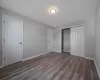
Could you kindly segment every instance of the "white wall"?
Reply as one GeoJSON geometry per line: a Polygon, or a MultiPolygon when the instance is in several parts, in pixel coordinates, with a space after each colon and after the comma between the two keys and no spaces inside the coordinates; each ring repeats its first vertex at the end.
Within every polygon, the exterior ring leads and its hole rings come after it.
{"type": "Polygon", "coordinates": [[[95,27],[96,25],[95,32],[96,44],[96,49],[95,60],[96,62],[99,75],[100,78],[100,1],[99,1],[97,9],[96,18],[96,22],[95,27]]]}
{"type": "Polygon", "coordinates": [[[84,20],[80,20],[80,21],[73,22],[66,25],[64,25],[57,27],[54,28],[54,51],[61,52],[61,36],[62,38],[61,31],[62,29],[69,28],[75,26],[79,25],[77,26],[82,25],[84,24],[84,20]]]}
{"type": "MultiPolygon", "coordinates": [[[[34,20],[32,20],[24,16],[22,16],[18,14],[7,10],[2,8],[0,8],[0,13],[2,13],[2,15],[6,15],[10,16],[23,20],[24,32],[24,38],[23,36],[24,40],[24,44],[23,42],[24,47],[23,50],[24,48],[23,57],[24,59],[30,57],[42,54],[42,53],[46,53],[47,51],[47,29],[50,28],[51,28],[51,27],[42,23],[38,22],[34,20]]],[[[1,39],[2,37],[1,36],[2,30],[0,25],[0,66],[1,64],[1,58],[2,60],[1,53],[1,39]]],[[[3,16],[0,16],[0,20],[1,18],[3,16]]]]}
{"type": "Polygon", "coordinates": [[[2,57],[1,59],[2,53],[2,17],[1,8],[0,11],[0,66],[2,62],[2,57]]]}
{"type": "Polygon", "coordinates": [[[47,30],[46,26],[39,24],[32,22],[34,21],[28,20],[24,20],[24,53],[23,51],[24,55],[24,59],[30,57],[42,54],[42,53],[46,53],[47,51],[47,30]]]}
{"type": "Polygon", "coordinates": [[[47,30],[47,34],[48,40],[47,38],[48,48],[48,52],[52,52],[53,50],[53,28],[48,28],[47,30]]]}
{"type": "Polygon", "coordinates": [[[85,33],[85,57],[94,58],[95,54],[95,45],[94,47],[95,43],[95,41],[94,37],[95,39],[94,34],[95,20],[95,16],[94,15],[92,16],[88,19],[85,21],[85,31],[84,29],[85,33]]]}
{"type": "Polygon", "coordinates": [[[89,16],[93,13],[95,8],[95,4],[96,4],[98,0],[0,0],[1,2],[0,1],[1,6],[7,9],[9,9],[18,13],[22,14],[31,18],[45,23],[46,24],[52,25],[53,26],[57,26],[65,24],[71,22],[79,20],[83,20],[89,16]],[[56,15],[53,16],[48,14],[48,8],[53,6],[56,6],[58,11],[56,14],[56,15]]]}
{"type": "MultiPolygon", "coordinates": [[[[96,54],[95,58],[98,70],[98,71],[100,75],[100,22],[99,24],[99,25],[96,30],[96,54]]],[[[100,18],[100,16],[98,17],[100,18]]],[[[100,21],[100,19],[98,20],[100,21]]]]}
{"type": "Polygon", "coordinates": [[[61,35],[60,28],[54,28],[54,35],[53,33],[54,37],[53,35],[54,42],[53,45],[54,45],[53,49],[55,49],[52,51],[61,52],[61,35]]]}
{"type": "Polygon", "coordinates": [[[67,28],[75,26],[84,25],[84,32],[85,30],[84,34],[85,32],[84,36],[85,40],[84,41],[85,50],[84,48],[85,52],[84,50],[84,56],[86,57],[93,58],[94,56],[95,51],[95,47],[94,44],[95,46],[94,35],[94,21],[93,23],[94,18],[93,16],[93,18],[89,18],[89,21],[88,18],[86,22],[86,20],[81,20],[74,22],[72,22],[66,25],[62,25],[62,26],[54,28],[54,51],[61,52],[61,29],[67,28]]]}

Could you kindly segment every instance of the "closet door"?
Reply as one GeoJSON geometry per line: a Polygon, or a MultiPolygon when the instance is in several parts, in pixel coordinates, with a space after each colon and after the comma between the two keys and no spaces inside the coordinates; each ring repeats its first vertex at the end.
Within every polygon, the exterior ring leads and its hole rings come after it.
{"type": "Polygon", "coordinates": [[[71,54],[74,55],[84,57],[84,27],[82,26],[79,27],[71,28],[71,34],[70,39],[71,37],[70,41],[71,39],[71,54]]]}
{"type": "Polygon", "coordinates": [[[4,35],[5,33],[4,37],[5,41],[4,42],[4,62],[5,66],[11,64],[18,62],[22,60],[22,51],[23,53],[22,49],[23,51],[22,46],[22,41],[23,43],[22,38],[23,37],[22,34],[23,29],[21,28],[23,28],[22,23],[22,21],[14,18],[6,17],[5,16],[4,23],[4,35]]]}

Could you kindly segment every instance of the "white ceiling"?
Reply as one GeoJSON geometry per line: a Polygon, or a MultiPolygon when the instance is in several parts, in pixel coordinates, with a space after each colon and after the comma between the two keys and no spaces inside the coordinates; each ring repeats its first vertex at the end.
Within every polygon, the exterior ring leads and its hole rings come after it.
{"type": "Polygon", "coordinates": [[[0,0],[3,2],[0,2],[0,4],[2,7],[12,11],[16,12],[20,14],[28,17],[35,20],[42,22],[42,23],[56,27],[57,26],[66,24],[73,21],[80,20],[84,20],[91,16],[92,14],[93,16],[96,6],[98,0],[0,0]],[[58,13],[57,11],[56,15],[50,15],[48,12],[48,8],[52,6],[56,6],[58,9],[58,13]]]}

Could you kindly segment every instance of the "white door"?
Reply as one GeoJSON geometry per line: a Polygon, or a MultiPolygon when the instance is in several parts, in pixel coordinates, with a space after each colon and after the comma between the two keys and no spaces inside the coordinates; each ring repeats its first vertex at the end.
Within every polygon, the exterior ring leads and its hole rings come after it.
{"type": "Polygon", "coordinates": [[[83,26],[79,27],[71,28],[71,54],[74,55],[84,57],[84,27],[83,26]]]}
{"type": "Polygon", "coordinates": [[[49,28],[48,29],[47,33],[48,31],[48,52],[52,52],[53,50],[53,29],[49,28]]]}
{"type": "Polygon", "coordinates": [[[22,32],[23,28],[22,21],[20,20],[8,17],[5,17],[4,20],[4,37],[5,41],[4,46],[4,56],[5,60],[4,58],[4,64],[5,66],[10,64],[18,62],[22,60],[22,32]]]}

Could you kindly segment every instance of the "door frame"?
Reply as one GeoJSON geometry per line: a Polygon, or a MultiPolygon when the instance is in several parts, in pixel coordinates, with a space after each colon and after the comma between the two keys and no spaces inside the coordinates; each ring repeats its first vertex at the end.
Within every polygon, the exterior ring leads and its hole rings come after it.
{"type": "Polygon", "coordinates": [[[6,66],[5,65],[5,19],[7,18],[11,19],[18,20],[20,21],[22,26],[21,29],[22,32],[20,33],[22,33],[21,38],[22,43],[21,46],[21,61],[23,61],[23,20],[10,16],[6,15],[2,15],[2,67],[6,66]]]}
{"type": "MultiPolygon", "coordinates": [[[[69,28],[65,28],[61,30],[61,51],[63,54],[63,48],[64,44],[62,43],[64,43],[63,38],[64,40],[64,30],[71,29],[69,28]]],[[[68,53],[70,53],[69,51],[68,53]]]]}

